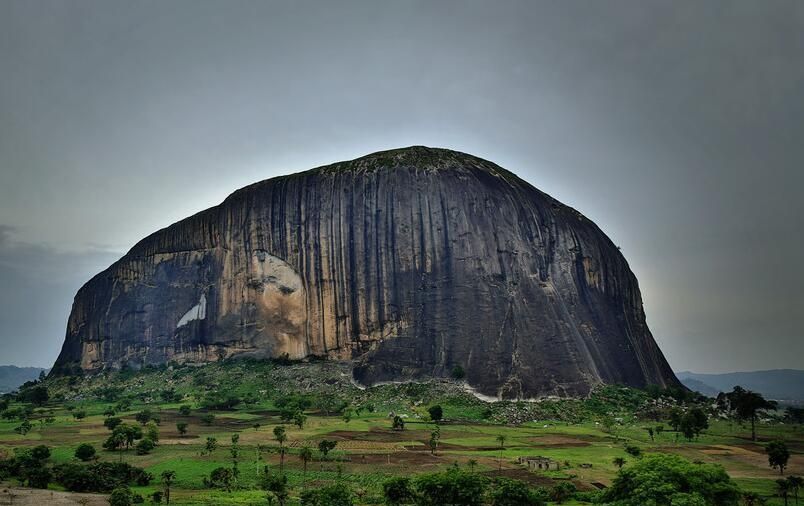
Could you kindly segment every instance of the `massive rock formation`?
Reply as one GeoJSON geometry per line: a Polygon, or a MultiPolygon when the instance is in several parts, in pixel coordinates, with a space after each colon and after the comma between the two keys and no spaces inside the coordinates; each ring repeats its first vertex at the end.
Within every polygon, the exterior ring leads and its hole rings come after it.
{"type": "Polygon", "coordinates": [[[491,162],[449,150],[413,147],[390,151],[253,184],[232,194],[221,204],[155,233],[135,245],[123,258],[82,286],[75,299],[63,348],[54,368],[60,372],[160,363],[213,361],[233,356],[300,358],[313,355],[354,361],[354,378],[363,383],[449,376],[455,365],[465,369],[467,383],[485,395],[509,397],[583,394],[599,383],[679,385],[646,325],[637,282],[617,247],[588,219],[491,162]]]}

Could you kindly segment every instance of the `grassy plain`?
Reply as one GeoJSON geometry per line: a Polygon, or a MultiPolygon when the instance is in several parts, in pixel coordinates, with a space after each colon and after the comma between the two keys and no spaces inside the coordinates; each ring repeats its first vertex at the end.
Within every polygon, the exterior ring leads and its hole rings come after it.
{"type": "Polygon", "coordinates": [[[539,402],[482,402],[453,383],[404,384],[362,389],[352,384],[344,365],[329,363],[279,365],[263,362],[235,362],[199,367],[185,367],[70,379],[48,380],[51,400],[32,415],[33,429],[24,436],[13,431],[20,421],[0,419],[0,454],[20,447],[44,444],[52,448],[53,463],[72,461],[75,448],[81,443],[94,444],[100,460],[123,461],[146,469],[156,477],[149,486],[132,489],[145,496],[163,488],[158,478],[163,470],[176,471],[171,503],[191,505],[266,504],[265,493],[258,488],[259,476],[265,466],[278,471],[280,458],[272,429],[279,424],[287,427],[289,452],[285,457],[284,469],[292,486],[291,504],[297,504],[300,491],[338,481],[347,482],[358,495],[360,504],[382,504],[382,481],[397,475],[412,475],[456,466],[492,476],[502,475],[547,487],[569,479],[581,490],[593,491],[610,484],[618,470],[612,460],[619,456],[632,463],[635,458],[624,451],[627,445],[637,445],[645,452],[677,453],[693,461],[720,463],[742,488],[767,496],[770,506],[784,503],[773,495],[779,473],[769,468],[763,444],[773,438],[784,438],[793,452],[787,474],[804,475],[804,432],[801,426],[772,422],[759,425],[760,442],[750,441],[750,429],[730,420],[715,420],[698,440],[688,442],[671,431],[667,423],[638,415],[656,403],[642,392],[610,386],[586,401],[556,399],[539,402]],[[148,455],[137,455],[134,450],[112,452],[101,449],[109,433],[103,424],[105,410],[118,407],[122,399],[131,403],[116,415],[135,425],[135,414],[146,408],[159,418],[160,444],[148,455]],[[231,493],[204,487],[204,480],[214,468],[231,466],[231,435],[239,434],[238,485],[231,493]],[[302,428],[281,420],[276,400],[291,394],[309,394],[314,400],[302,428]],[[559,462],[560,470],[532,471],[516,462],[519,456],[543,456],[559,462]],[[434,455],[427,444],[436,425],[428,419],[427,408],[435,404],[444,407],[444,420],[439,423],[440,439],[434,455]],[[230,410],[206,409],[209,396],[232,395],[245,400],[230,410]],[[321,399],[338,400],[351,415],[350,419],[326,410],[330,407],[321,399]],[[314,459],[305,473],[298,453],[305,445],[314,449],[314,459]],[[338,443],[325,459],[316,449],[322,438],[338,443]],[[405,417],[405,430],[391,429],[392,414],[405,417]],[[210,453],[203,450],[208,437],[216,437],[219,447],[210,453]],[[646,428],[661,424],[666,428],[652,440],[646,428]],[[187,433],[181,436],[175,424],[188,423],[187,433]],[[181,415],[179,407],[190,406],[190,415],[181,415]],[[75,419],[73,413],[85,411],[84,419],[75,419]],[[209,413],[216,415],[211,423],[203,417],[209,413]]]}

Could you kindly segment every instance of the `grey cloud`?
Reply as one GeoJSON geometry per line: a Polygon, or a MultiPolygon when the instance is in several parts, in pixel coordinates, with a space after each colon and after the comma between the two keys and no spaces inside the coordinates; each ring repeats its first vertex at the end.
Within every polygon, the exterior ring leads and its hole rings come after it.
{"type": "Polygon", "coordinates": [[[80,286],[98,271],[105,268],[119,257],[119,253],[97,250],[63,252],[47,246],[15,242],[12,235],[13,227],[0,225],[0,312],[2,352],[0,363],[49,367],[55,359],[63,339],[73,296],[80,286]]]}

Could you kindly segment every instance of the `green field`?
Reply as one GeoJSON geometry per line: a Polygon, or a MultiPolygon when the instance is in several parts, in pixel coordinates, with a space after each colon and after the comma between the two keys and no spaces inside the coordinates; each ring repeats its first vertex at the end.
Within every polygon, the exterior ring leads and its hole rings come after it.
{"type": "MultiPolygon", "coordinates": [[[[122,461],[145,469],[156,478],[148,486],[131,488],[145,497],[162,488],[159,477],[163,470],[174,470],[177,478],[171,489],[172,504],[266,504],[265,493],[259,489],[259,477],[265,466],[278,472],[280,457],[272,429],[279,424],[288,428],[284,469],[292,488],[290,504],[297,504],[300,491],[335,482],[347,483],[358,498],[357,504],[382,504],[382,483],[390,477],[445,470],[454,466],[493,477],[502,475],[547,488],[569,480],[581,491],[595,491],[610,484],[619,471],[612,459],[624,457],[626,467],[637,459],[624,451],[627,445],[638,445],[642,451],[680,454],[689,460],[721,464],[741,488],[765,495],[771,505],[784,504],[774,493],[779,473],[769,467],[763,444],[773,438],[785,438],[793,454],[786,474],[804,474],[804,433],[801,426],[772,421],[759,424],[760,442],[751,442],[749,428],[731,420],[710,419],[710,428],[691,443],[671,431],[666,421],[650,419],[658,412],[655,401],[642,392],[618,387],[603,388],[587,400],[548,400],[540,402],[481,402],[452,382],[388,385],[362,390],[351,383],[346,366],[334,363],[278,365],[266,362],[235,362],[201,367],[181,367],[89,377],[47,380],[51,399],[31,415],[32,430],[25,435],[15,432],[19,419],[0,419],[0,454],[12,455],[14,449],[44,444],[52,449],[51,463],[74,461],[73,452],[80,443],[92,443],[101,461],[122,461]],[[148,455],[137,455],[134,450],[110,451],[101,448],[110,433],[104,425],[104,411],[119,406],[122,399],[124,410],[116,412],[128,424],[139,425],[133,416],[147,407],[159,421],[159,444],[148,455]],[[206,487],[203,480],[217,467],[232,467],[231,436],[239,433],[236,486],[231,492],[206,487]],[[308,394],[312,401],[302,428],[281,420],[277,400],[293,394],[308,394]],[[559,464],[559,470],[530,470],[516,462],[519,456],[543,456],[559,464]],[[434,454],[428,443],[437,424],[430,421],[427,408],[435,404],[443,406],[444,418],[439,424],[440,437],[434,454]],[[209,409],[209,398],[235,396],[242,401],[231,409],[209,409]],[[323,438],[338,443],[325,459],[316,448],[323,438]],[[307,445],[315,451],[305,474],[299,453],[307,445]],[[392,430],[392,413],[405,419],[405,430],[392,430]],[[661,424],[667,428],[652,440],[645,428],[661,424]],[[203,450],[208,437],[216,438],[219,446],[210,453],[203,450]],[[176,423],[187,423],[187,433],[179,434],[176,423]],[[190,414],[180,414],[180,406],[190,406],[190,414]],[[84,411],[84,419],[75,419],[73,413],[84,411]],[[209,412],[215,415],[212,422],[203,420],[209,412]]],[[[8,409],[21,406],[13,401],[8,409]]]]}

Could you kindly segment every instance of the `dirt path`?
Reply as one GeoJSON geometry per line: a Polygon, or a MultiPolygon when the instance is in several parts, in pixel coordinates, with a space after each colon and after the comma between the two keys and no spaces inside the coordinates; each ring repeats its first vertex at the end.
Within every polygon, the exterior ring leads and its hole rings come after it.
{"type": "Polygon", "coordinates": [[[49,506],[108,506],[109,503],[106,495],[75,493],[14,487],[2,487],[0,490],[0,505],[5,506],[39,506],[46,504],[49,506]]]}

